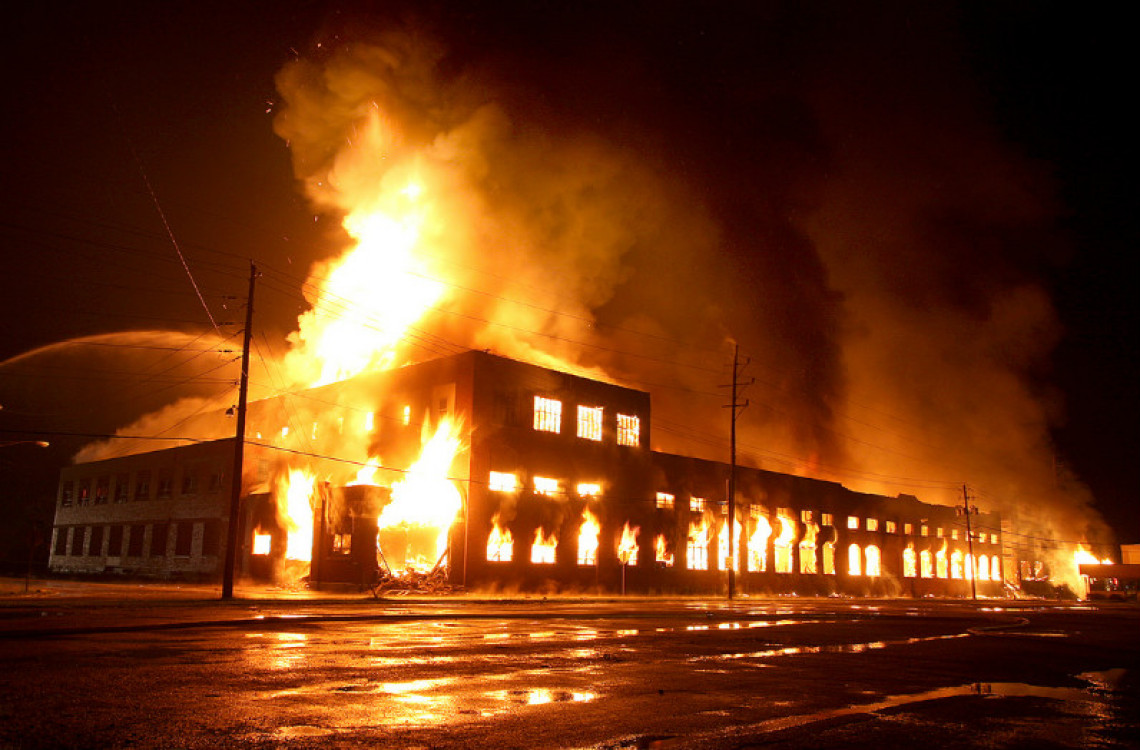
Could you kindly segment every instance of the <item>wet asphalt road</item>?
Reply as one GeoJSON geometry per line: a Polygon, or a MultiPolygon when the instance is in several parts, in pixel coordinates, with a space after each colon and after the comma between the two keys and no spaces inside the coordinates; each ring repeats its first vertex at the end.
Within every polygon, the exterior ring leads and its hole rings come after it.
{"type": "Polygon", "coordinates": [[[9,599],[0,600],[0,747],[490,747],[494,748],[755,747],[860,747],[1043,748],[1140,747],[1140,611],[1136,607],[997,603],[817,600],[509,600],[374,601],[367,597],[322,600],[217,602],[190,597],[111,598],[9,599]]]}

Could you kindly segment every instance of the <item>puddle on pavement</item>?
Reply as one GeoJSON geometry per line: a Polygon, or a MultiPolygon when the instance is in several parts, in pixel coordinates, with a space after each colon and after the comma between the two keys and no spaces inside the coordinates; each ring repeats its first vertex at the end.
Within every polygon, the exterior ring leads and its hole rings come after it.
{"type": "Polygon", "coordinates": [[[321,737],[328,736],[334,734],[334,730],[327,728],[308,725],[277,727],[274,736],[285,738],[295,739],[321,737]]]}
{"type": "MultiPolygon", "coordinates": [[[[387,724],[404,726],[431,725],[480,717],[491,717],[540,705],[555,704],[577,704],[593,702],[600,696],[598,692],[568,687],[554,687],[504,688],[492,690],[469,691],[463,681],[452,677],[401,682],[377,682],[367,681],[291,691],[287,695],[280,692],[267,694],[265,698],[295,697],[303,693],[327,692],[344,696],[345,703],[336,702],[334,711],[339,727],[368,726],[387,724]]],[[[304,736],[305,727],[286,727],[277,732],[298,732],[297,736],[304,736]]]]}
{"type": "Polygon", "coordinates": [[[518,705],[541,705],[551,703],[573,702],[574,703],[591,702],[597,697],[596,693],[583,691],[538,689],[517,689],[511,690],[492,691],[484,695],[490,699],[518,705]]]}
{"type": "Polygon", "coordinates": [[[823,721],[846,716],[877,713],[884,710],[949,698],[968,696],[988,697],[1021,697],[1042,698],[1069,703],[1093,704],[1091,714],[1105,718],[1112,711],[1107,704],[1105,693],[1110,693],[1123,677],[1127,670],[1116,669],[1103,672],[1086,673],[1076,676],[1089,684],[1085,687],[1054,687],[1008,682],[982,682],[934,689],[918,693],[890,696],[878,701],[795,716],[783,717],[754,724],[748,727],[749,731],[772,732],[801,727],[823,721]]]}
{"type": "Polygon", "coordinates": [[[969,633],[957,633],[936,636],[918,637],[897,640],[808,646],[778,646],[761,651],[728,653],[693,657],[688,660],[694,662],[712,662],[726,660],[757,659],[768,659],[785,656],[818,654],[859,653],[887,648],[888,646],[909,645],[925,642],[969,637],[969,633]]]}
{"type": "Polygon", "coordinates": [[[245,634],[246,639],[259,641],[258,644],[246,650],[245,658],[256,665],[273,670],[284,671],[295,669],[303,663],[308,653],[303,647],[310,645],[309,638],[305,633],[283,632],[254,632],[245,634]],[[268,644],[262,643],[269,640],[268,644]]]}

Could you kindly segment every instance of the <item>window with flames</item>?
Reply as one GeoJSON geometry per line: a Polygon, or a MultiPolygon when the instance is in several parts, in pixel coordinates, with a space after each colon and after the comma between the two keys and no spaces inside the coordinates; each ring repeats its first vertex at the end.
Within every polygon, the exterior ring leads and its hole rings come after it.
{"type": "Polygon", "coordinates": [[[554,478],[535,476],[533,478],[534,492],[539,495],[554,496],[561,494],[561,484],[559,480],[554,478]]]}
{"type": "Polygon", "coordinates": [[[540,396],[536,396],[534,400],[534,413],[533,428],[537,431],[560,433],[561,429],[561,422],[562,406],[561,401],[540,396]]]}
{"type": "Polygon", "coordinates": [[[625,446],[636,447],[639,445],[640,433],[640,421],[638,416],[633,415],[617,414],[617,441],[619,445],[625,446]]]}
{"type": "Polygon", "coordinates": [[[580,405],[577,408],[577,437],[595,441],[601,441],[602,433],[603,407],[592,407],[580,405]]]}
{"type": "Polygon", "coordinates": [[[519,487],[519,483],[517,477],[513,473],[490,471],[488,486],[491,491],[512,493],[517,491],[519,487]]]}

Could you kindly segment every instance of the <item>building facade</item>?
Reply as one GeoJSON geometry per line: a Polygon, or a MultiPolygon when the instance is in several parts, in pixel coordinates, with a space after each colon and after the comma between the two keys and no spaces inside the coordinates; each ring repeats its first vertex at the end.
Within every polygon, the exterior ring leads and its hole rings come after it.
{"type": "MultiPolygon", "coordinates": [[[[736,468],[737,540],[730,544],[727,517],[728,464],[650,451],[650,396],[643,392],[474,350],[308,392],[304,409],[276,401],[251,405],[238,556],[243,574],[268,577],[285,554],[288,530],[274,497],[276,479],[303,465],[319,477],[307,497],[313,530],[311,581],[367,583],[380,565],[398,570],[425,531],[412,524],[380,528],[377,521],[413,474],[424,448],[442,425],[451,425],[461,446],[448,465],[445,479],[458,495],[458,510],[446,532],[446,551],[434,562],[445,565],[451,582],[471,589],[711,593],[725,590],[730,566],[741,592],[757,594],[951,596],[1002,595],[1000,519],[992,515],[975,516],[972,535],[954,508],[926,504],[911,496],[889,497],[852,492],[838,484],[748,468],[736,468]]],[[[61,476],[50,567],[59,572],[116,572],[161,576],[219,577],[228,512],[233,440],[220,440],[68,467],[61,476]]]]}

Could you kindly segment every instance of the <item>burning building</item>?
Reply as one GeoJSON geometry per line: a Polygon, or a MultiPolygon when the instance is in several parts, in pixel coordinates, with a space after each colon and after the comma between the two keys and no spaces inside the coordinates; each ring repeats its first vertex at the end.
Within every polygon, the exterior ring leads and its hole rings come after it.
{"type": "MultiPolygon", "coordinates": [[[[393,573],[444,571],[450,582],[471,589],[713,593],[723,589],[730,568],[744,593],[891,595],[1001,595],[1003,588],[1000,518],[990,513],[975,517],[971,535],[954,508],[923,503],[911,496],[888,497],[854,492],[835,483],[737,466],[736,519],[729,524],[726,496],[730,465],[650,450],[651,402],[646,392],[478,351],[465,352],[250,404],[239,534],[239,574],[267,580],[307,579],[310,585],[369,583],[381,569],[393,573]],[[289,407],[288,399],[305,399],[312,408],[289,407]]],[[[221,577],[233,461],[232,438],[77,464],[62,471],[50,562],[55,572],[221,577]]]]}

